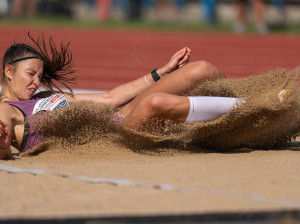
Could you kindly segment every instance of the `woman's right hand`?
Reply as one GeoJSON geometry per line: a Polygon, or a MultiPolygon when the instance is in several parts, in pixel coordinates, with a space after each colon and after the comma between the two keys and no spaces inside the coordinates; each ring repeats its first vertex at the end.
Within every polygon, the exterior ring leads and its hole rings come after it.
{"type": "Polygon", "coordinates": [[[7,124],[0,120],[0,150],[3,149],[5,149],[9,147],[10,146],[11,138],[11,131],[9,125],[7,125],[7,124]]]}
{"type": "Polygon", "coordinates": [[[189,62],[190,56],[190,55],[192,52],[190,48],[186,47],[178,51],[173,55],[169,61],[162,69],[165,75],[185,65],[189,62]]]}

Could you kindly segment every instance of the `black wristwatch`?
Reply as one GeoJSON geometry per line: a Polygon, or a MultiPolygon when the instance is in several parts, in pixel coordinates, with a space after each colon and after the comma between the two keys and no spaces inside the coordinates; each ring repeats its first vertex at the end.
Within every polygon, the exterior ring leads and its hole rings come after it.
{"type": "Polygon", "coordinates": [[[157,73],[157,69],[154,69],[151,73],[152,77],[155,82],[159,80],[160,78],[160,77],[157,73]]]}

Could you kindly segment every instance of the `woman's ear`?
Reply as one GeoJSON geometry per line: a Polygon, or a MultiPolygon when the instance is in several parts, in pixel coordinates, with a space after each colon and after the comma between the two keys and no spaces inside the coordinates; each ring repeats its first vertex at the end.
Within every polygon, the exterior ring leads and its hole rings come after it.
{"type": "Polygon", "coordinates": [[[14,67],[12,65],[8,64],[7,64],[4,69],[5,75],[9,81],[10,80],[11,80],[13,76],[14,72],[14,67]]]}

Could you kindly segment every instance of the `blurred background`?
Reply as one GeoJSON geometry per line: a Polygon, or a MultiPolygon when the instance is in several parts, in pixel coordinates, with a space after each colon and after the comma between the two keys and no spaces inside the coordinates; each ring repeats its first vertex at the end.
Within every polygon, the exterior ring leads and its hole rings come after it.
{"type": "Polygon", "coordinates": [[[122,22],[145,22],[158,25],[167,24],[174,26],[180,24],[208,25],[210,27],[216,27],[231,30],[237,33],[243,33],[252,31],[264,34],[272,30],[285,29],[293,27],[295,32],[300,26],[300,0],[0,0],[0,20],[12,19],[37,18],[56,18],[58,17],[64,21],[67,19],[75,21],[83,21],[95,24],[97,23],[122,22]]]}
{"type": "Polygon", "coordinates": [[[300,0],[0,0],[0,55],[4,55],[5,50],[14,42],[28,41],[27,32],[31,31],[35,37],[40,32],[47,36],[53,36],[56,42],[65,41],[70,41],[78,77],[78,84],[73,88],[82,89],[90,89],[107,90],[139,77],[166,63],[172,54],[182,48],[188,46],[193,50],[191,61],[206,60],[217,66],[227,77],[238,78],[263,73],[275,69],[281,68],[290,70],[299,66],[300,44],[300,0]]]}

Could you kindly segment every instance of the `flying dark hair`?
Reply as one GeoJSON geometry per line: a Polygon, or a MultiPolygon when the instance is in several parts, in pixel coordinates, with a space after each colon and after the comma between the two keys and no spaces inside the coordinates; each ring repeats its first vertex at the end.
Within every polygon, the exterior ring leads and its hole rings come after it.
{"type": "Polygon", "coordinates": [[[7,64],[13,64],[25,59],[30,59],[25,57],[29,55],[27,54],[33,55],[33,58],[38,58],[42,60],[44,64],[44,72],[41,81],[48,90],[54,91],[54,87],[58,90],[63,93],[62,89],[57,85],[61,84],[66,88],[72,93],[73,93],[72,89],[70,88],[68,84],[74,84],[77,77],[68,77],[68,75],[75,73],[72,54],[69,48],[70,42],[66,43],[62,42],[58,49],[56,46],[54,40],[50,36],[48,46],[43,35],[38,36],[35,40],[28,31],[28,36],[34,44],[34,47],[22,43],[20,44],[14,44],[10,47],[9,47],[5,53],[2,64],[3,72],[3,76],[5,77],[4,69],[7,64]]]}

